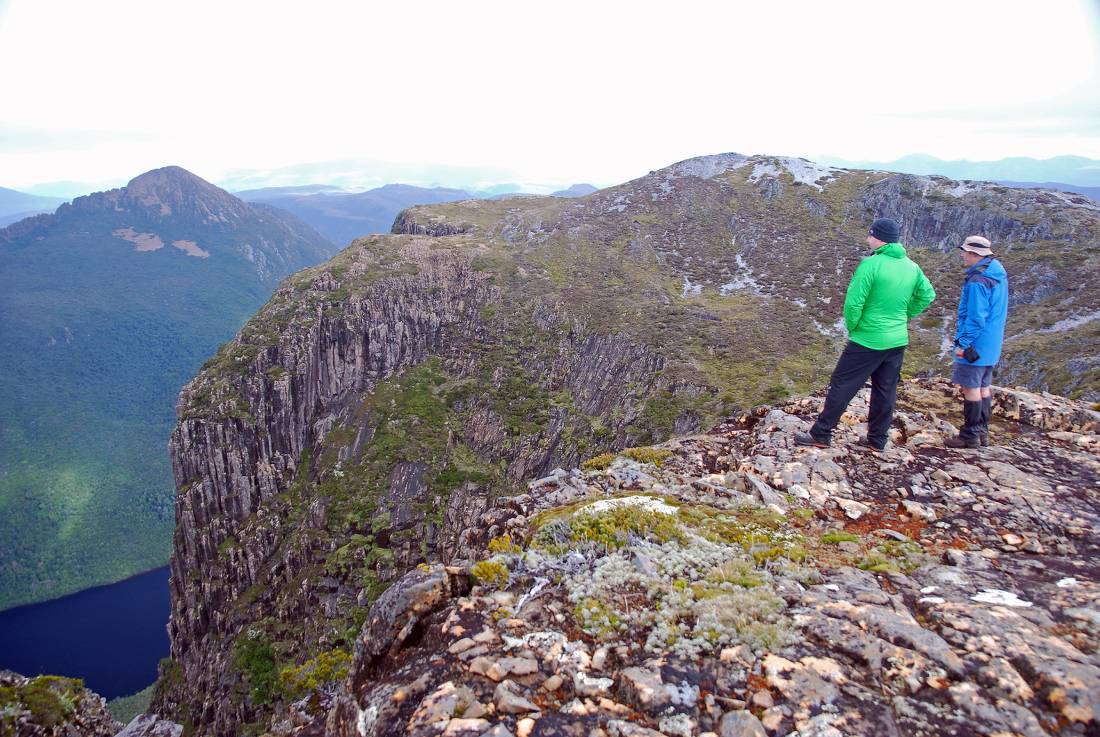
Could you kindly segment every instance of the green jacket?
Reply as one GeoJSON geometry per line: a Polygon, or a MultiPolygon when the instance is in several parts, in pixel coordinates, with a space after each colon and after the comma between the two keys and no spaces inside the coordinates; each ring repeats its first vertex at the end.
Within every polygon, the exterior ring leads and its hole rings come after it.
{"type": "Polygon", "coordinates": [[[868,348],[882,350],[909,345],[908,321],[923,312],[936,297],[933,287],[918,265],[907,257],[904,247],[899,243],[890,243],[882,246],[858,265],[848,288],[844,305],[844,318],[851,341],[868,348]]]}

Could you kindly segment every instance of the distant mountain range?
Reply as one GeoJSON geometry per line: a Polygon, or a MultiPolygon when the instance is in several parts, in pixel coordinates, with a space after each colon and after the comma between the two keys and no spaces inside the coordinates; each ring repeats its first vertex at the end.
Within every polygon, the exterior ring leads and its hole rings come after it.
{"type": "Polygon", "coordinates": [[[470,199],[471,195],[466,190],[441,188],[426,188],[397,184],[393,184],[358,193],[346,193],[324,189],[311,191],[309,187],[281,187],[239,192],[238,196],[249,202],[260,202],[283,209],[297,216],[331,241],[342,246],[363,235],[389,232],[396,215],[403,209],[415,205],[470,199]]]}
{"type": "Polygon", "coordinates": [[[272,187],[267,187],[255,189],[236,191],[231,194],[245,201],[261,201],[272,198],[329,193],[336,194],[349,194],[337,186],[315,184],[311,185],[272,187]]]}
{"type": "MultiPolygon", "coordinates": [[[[873,161],[854,161],[825,157],[818,159],[821,163],[848,168],[880,170],[922,175],[939,175],[958,180],[973,180],[1022,183],[1042,182],[1085,187],[1100,187],[1100,160],[1076,156],[1060,156],[1047,159],[1037,159],[1026,157],[1013,157],[990,161],[944,160],[922,154],[912,154],[889,162],[873,161]]],[[[1040,186],[1055,186],[1050,183],[1040,186]]]]}
{"type": "Polygon", "coordinates": [[[29,216],[52,211],[65,200],[54,197],[46,197],[29,194],[11,189],[0,187],[0,228],[29,216]]]}
{"type": "MultiPolygon", "coordinates": [[[[293,213],[334,243],[346,245],[356,238],[369,234],[389,232],[399,212],[412,206],[472,199],[495,199],[520,196],[537,196],[510,191],[496,193],[494,188],[472,193],[464,189],[436,187],[428,188],[402,184],[389,184],[363,192],[348,193],[327,185],[311,185],[265,188],[236,192],[237,197],[250,202],[262,202],[293,213]]],[[[590,184],[575,184],[567,189],[554,192],[555,197],[578,197],[598,190],[590,184]]],[[[517,185],[499,185],[506,188],[517,185]]]]}
{"type": "Polygon", "coordinates": [[[592,193],[598,191],[596,187],[590,184],[584,183],[579,184],[575,184],[566,189],[553,192],[551,196],[566,197],[581,197],[592,193]]]}
{"type": "Polygon", "coordinates": [[[481,190],[503,185],[508,189],[497,189],[495,193],[523,188],[511,183],[517,181],[516,173],[503,167],[481,166],[462,166],[387,162],[374,159],[351,158],[347,159],[300,163],[269,169],[246,169],[230,171],[218,181],[222,186],[231,191],[314,183],[321,183],[338,187],[349,192],[359,192],[396,182],[400,182],[428,188],[437,187],[481,190]]]}
{"type": "Polygon", "coordinates": [[[0,231],[0,452],[0,609],[115,580],[166,563],[174,519],[171,472],[165,450],[179,388],[265,301],[283,277],[334,254],[336,247],[293,215],[261,203],[248,204],[179,167],[168,167],[143,174],[122,188],[79,197],[50,214],[26,218],[0,231]]]}

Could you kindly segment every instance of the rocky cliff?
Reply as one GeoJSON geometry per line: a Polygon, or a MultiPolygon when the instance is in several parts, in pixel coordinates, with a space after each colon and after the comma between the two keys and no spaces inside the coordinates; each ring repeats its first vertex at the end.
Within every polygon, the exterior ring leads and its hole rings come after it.
{"type": "MultiPolygon", "coordinates": [[[[462,597],[468,569],[460,563],[507,529],[526,540],[526,519],[541,504],[570,502],[560,495],[495,506],[532,479],[611,449],[639,446],[705,428],[743,407],[823,386],[841,335],[835,324],[846,280],[859,259],[867,221],[875,214],[902,214],[917,259],[938,285],[939,309],[915,326],[908,371],[936,371],[960,272],[952,248],[974,227],[1000,228],[1005,261],[1034,310],[1021,308],[1021,344],[1045,359],[1017,371],[1040,386],[1057,379],[1083,397],[1095,391],[1097,376],[1043,352],[1053,342],[1077,341],[1083,358],[1097,349],[1090,313],[1097,291],[1068,277],[1068,265],[1052,257],[1073,246],[1089,269],[1096,265],[1096,206],[1036,194],[935,179],[818,168],[801,160],[726,155],[691,160],[589,197],[478,201],[414,208],[398,217],[394,235],[361,239],[331,261],[286,280],[269,303],[181,394],[171,449],[178,490],[173,570],[172,659],[164,668],[154,707],[204,735],[264,730],[273,714],[319,730],[315,718],[330,699],[322,685],[341,682],[350,668],[355,709],[347,699],[336,704],[333,730],[370,714],[372,684],[403,663],[400,642],[436,630],[368,622],[368,611],[402,609],[382,593],[405,572],[427,563],[431,599],[462,597]],[[395,647],[360,640],[382,626],[394,630],[395,647]]],[[[728,483],[751,492],[809,526],[837,516],[833,495],[858,512],[876,494],[893,501],[896,488],[923,497],[942,452],[925,449],[927,473],[906,475],[924,425],[900,426],[898,457],[848,469],[834,459],[782,481],[791,459],[776,447],[762,454],[759,469],[707,468],[707,473],[743,471],[728,483]]],[[[774,556],[737,563],[737,544],[753,553],[757,531],[729,540],[707,530],[741,523],[694,518],[669,526],[663,508],[644,515],[680,546],[700,536],[730,560],[732,583],[771,580],[770,559],[791,557],[785,542],[774,556]]],[[[793,584],[784,583],[739,623],[760,636],[737,641],[760,652],[785,653],[795,630],[785,619],[793,584]]],[[[732,639],[709,639],[697,612],[646,629],[647,655],[694,658],[732,639]],[[671,648],[682,639],[696,642],[680,653],[671,648]]],[[[591,653],[597,636],[628,621],[583,597],[549,615],[591,653]]],[[[833,564],[875,561],[835,586],[886,586],[898,550],[917,553],[905,540],[866,543],[833,564]]],[[[764,540],[802,533],[758,510],[751,522],[764,540]]],[[[573,528],[562,518],[541,550],[565,554],[573,528]]],[[[749,415],[723,430],[739,442],[765,425],[749,415]]],[[[433,636],[407,656],[431,664],[440,641],[433,636]]],[[[645,609],[654,602],[627,593],[623,606],[645,609]]],[[[463,694],[448,716],[484,697],[463,694]]],[[[560,579],[531,569],[568,599],[560,579]]],[[[682,599],[701,579],[693,573],[676,593],[682,599]]],[[[461,611],[490,616],[475,597],[461,611]]],[[[717,726],[693,711],[686,716],[699,728],[717,726]]],[[[505,687],[528,700],[531,682],[505,687]]],[[[895,530],[923,550],[915,530],[895,530]]],[[[553,570],[585,578],[566,561],[553,570]]],[[[691,501],[671,493],[668,506],[691,501]]],[[[933,417],[931,437],[945,428],[933,417]]]]}

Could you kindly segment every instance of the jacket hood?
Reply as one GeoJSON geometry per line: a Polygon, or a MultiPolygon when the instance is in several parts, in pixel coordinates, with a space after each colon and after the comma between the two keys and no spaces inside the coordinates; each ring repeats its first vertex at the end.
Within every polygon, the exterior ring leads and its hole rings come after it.
{"type": "Polygon", "coordinates": [[[874,253],[900,259],[906,257],[906,252],[901,243],[895,242],[886,244],[878,248],[874,253]]]}
{"type": "Polygon", "coordinates": [[[982,266],[983,262],[987,264],[985,269],[981,272],[983,276],[995,281],[1004,281],[1007,277],[1007,273],[1001,263],[992,257],[987,261],[980,262],[967,270],[967,275],[969,276],[982,266]]]}

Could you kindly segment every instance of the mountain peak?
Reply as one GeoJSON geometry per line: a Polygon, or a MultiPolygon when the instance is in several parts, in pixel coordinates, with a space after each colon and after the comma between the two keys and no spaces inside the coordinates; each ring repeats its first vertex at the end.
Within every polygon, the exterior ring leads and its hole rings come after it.
{"type": "Polygon", "coordinates": [[[127,185],[127,189],[139,188],[152,185],[156,183],[168,184],[176,186],[192,183],[218,189],[191,172],[177,165],[170,165],[145,172],[131,179],[127,185]]]}
{"type": "Polygon", "coordinates": [[[218,217],[227,218],[240,217],[245,207],[241,201],[221,189],[181,167],[172,165],[146,172],[131,180],[121,192],[122,198],[132,205],[157,210],[162,215],[184,212],[190,212],[208,217],[218,217]]]}

